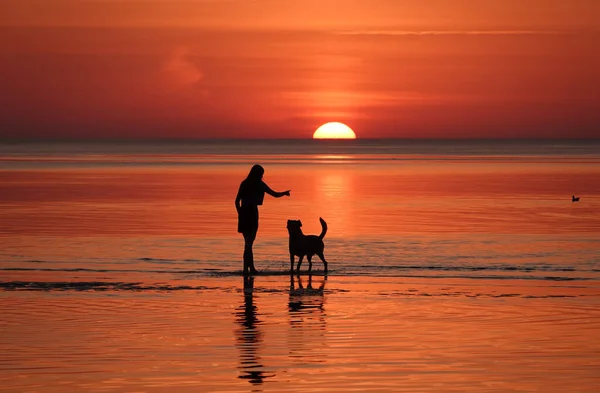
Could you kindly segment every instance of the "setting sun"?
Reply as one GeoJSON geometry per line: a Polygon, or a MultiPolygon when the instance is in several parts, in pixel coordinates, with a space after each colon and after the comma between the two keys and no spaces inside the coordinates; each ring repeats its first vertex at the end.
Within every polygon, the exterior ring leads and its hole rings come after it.
{"type": "Polygon", "coordinates": [[[351,128],[344,124],[339,122],[330,122],[322,125],[316,130],[313,136],[314,139],[356,139],[356,136],[354,132],[351,128]]]}

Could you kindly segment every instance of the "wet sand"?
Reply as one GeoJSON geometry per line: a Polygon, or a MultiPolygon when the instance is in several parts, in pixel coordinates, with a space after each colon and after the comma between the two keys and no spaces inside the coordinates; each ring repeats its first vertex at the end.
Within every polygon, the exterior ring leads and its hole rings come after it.
{"type": "Polygon", "coordinates": [[[532,283],[519,280],[487,280],[418,278],[272,275],[245,279],[236,275],[158,283],[149,278],[136,283],[88,277],[54,286],[47,276],[44,285],[17,286],[19,273],[15,272],[10,281],[14,286],[2,288],[2,357],[0,382],[3,391],[56,392],[60,391],[227,392],[269,391],[276,392],[339,392],[358,391],[381,392],[509,392],[513,391],[596,392],[600,383],[600,340],[597,334],[600,328],[599,285],[561,282],[532,283]]]}

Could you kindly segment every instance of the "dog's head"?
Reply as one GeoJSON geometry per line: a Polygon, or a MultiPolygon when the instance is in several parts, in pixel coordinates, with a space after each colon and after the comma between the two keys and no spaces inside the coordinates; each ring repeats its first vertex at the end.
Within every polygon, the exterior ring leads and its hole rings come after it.
{"type": "Polygon", "coordinates": [[[296,230],[303,226],[300,220],[288,220],[287,223],[287,229],[290,230],[296,230]]]}

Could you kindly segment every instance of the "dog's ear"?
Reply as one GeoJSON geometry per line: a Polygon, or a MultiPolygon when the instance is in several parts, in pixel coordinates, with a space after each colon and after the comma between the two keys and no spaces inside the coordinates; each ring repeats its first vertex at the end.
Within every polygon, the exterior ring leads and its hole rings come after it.
{"type": "Polygon", "coordinates": [[[302,224],[300,220],[296,221],[298,222],[299,227],[302,227],[302,224]]]}

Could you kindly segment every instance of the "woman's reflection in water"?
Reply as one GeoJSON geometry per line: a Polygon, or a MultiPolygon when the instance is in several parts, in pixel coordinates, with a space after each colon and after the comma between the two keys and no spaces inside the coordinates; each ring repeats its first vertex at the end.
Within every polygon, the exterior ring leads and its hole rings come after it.
{"type": "Polygon", "coordinates": [[[246,379],[253,384],[262,384],[266,378],[273,377],[275,374],[265,374],[264,368],[260,361],[257,351],[262,343],[262,334],[260,330],[260,326],[261,322],[258,317],[259,315],[253,298],[254,282],[254,277],[246,276],[244,279],[244,304],[236,309],[236,321],[240,326],[236,333],[236,341],[240,350],[240,367],[242,374],[237,378],[246,379]]]}
{"type": "Polygon", "coordinates": [[[303,362],[316,363],[320,363],[325,361],[320,352],[326,342],[325,338],[326,326],[326,318],[324,306],[324,291],[327,280],[327,275],[324,276],[318,288],[313,288],[313,277],[311,273],[308,278],[308,282],[305,287],[301,276],[290,275],[289,299],[288,305],[290,329],[289,338],[289,353],[290,357],[302,360],[303,362]]]}

